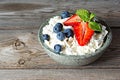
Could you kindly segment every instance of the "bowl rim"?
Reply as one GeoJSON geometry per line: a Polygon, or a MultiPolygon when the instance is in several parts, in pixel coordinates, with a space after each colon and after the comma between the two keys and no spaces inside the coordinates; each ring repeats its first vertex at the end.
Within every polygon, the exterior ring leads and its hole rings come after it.
{"type": "MultiPolygon", "coordinates": [[[[38,40],[41,45],[44,49],[46,49],[50,52],[54,54],[55,55],[65,57],[79,57],[88,58],[94,56],[95,56],[101,53],[101,51],[107,50],[105,49],[108,48],[112,40],[112,31],[108,25],[102,20],[99,20],[103,22],[102,26],[103,25],[103,23],[106,28],[108,32],[107,36],[106,34],[106,39],[103,44],[99,49],[100,50],[96,50],[95,53],[91,54],[93,53],[85,55],[70,55],[62,54],[58,54],[53,50],[50,48],[45,44],[44,43],[42,39],[41,38],[43,27],[45,27],[45,25],[47,25],[50,19],[51,18],[47,19],[43,24],[42,22],[42,26],[41,24],[38,31],[38,40]]],[[[47,52],[46,52],[47,54],[49,53],[47,52]]],[[[97,18],[98,18],[98,17],[97,16],[97,18]]],[[[46,51],[46,50],[45,50],[45,51],[46,51]]]]}

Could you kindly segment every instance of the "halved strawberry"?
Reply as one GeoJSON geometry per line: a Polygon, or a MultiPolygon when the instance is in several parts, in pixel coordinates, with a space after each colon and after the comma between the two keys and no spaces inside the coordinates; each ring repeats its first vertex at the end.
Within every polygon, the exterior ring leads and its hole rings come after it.
{"type": "Polygon", "coordinates": [[[88,27],[88,23],[86,22],[83,22],[79,23],[73,26],[74,30],[74,33],[77,41],[80,46],[84,46],[85,45],[89,42],[91,38],[94,33],[94,31],[88,27]]]}
{"type": "Polygon", "coordinates": [[[89,27],[87,22],[82,22],[82,25],[84,25],[85,29],[83,40],[83,44],[85,45],[89,42],[91,38],[94,33],[94,30],[93,30],[89,27]]]}
{"type": "Polygon", "coordinates": [[[83,46],[83,41],[82,43],[83,37],[83,29],[81,23],[77,23],[79,24],[75,24],[73,27],[75,36],[77,41],[79,45],[83,46]]]}
{"type": "Polygon", "coordinates": [[[64,25],[69,26],[73,26],[75,36],[77,41],[80,46],[84,46],[85,45],[89,42],[91,38],[94,33],[94,31],[90,28],[89,27],[87,22],[82,22],[81,18],[77,15],[75,14],[72,16],[67,20],[63,23],[64,25]]]}
{"type": "Polygon", "coordinates": [[[68,26],[70,26],[68,25],[73,26],[79,22],[81,22],[81,18],[77,15],[75,14],[73,15],[63,23],[64,25],[68,26]]]}

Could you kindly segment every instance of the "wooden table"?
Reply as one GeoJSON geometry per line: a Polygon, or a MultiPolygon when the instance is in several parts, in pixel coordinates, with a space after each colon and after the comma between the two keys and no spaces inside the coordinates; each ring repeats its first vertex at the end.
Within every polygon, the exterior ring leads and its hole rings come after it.
{"type": "Polygon", "coordinates": [[[69,0],[71,1],[63,0],[12,0],[0,0],[0,80],[53,80],[120,80],[120,0],[69,0]],[[50,58],[44,51],[40,44],[38,43],[37,34],[39,27],[45,20],[53,16],[53,15],[60,14],[61,11],[66,10],[72,11],[81,8],[85,8],[90,10],[95,13],[99,16],[104,19],[111,28],[113,33],[113,38],[112,42],[110,46],[105,52],[102,57],[95,62],[91,64],[84,66],[79,66],[75,67],[71,66],[64,66],[57,63],[51,59],[50,58]]]}

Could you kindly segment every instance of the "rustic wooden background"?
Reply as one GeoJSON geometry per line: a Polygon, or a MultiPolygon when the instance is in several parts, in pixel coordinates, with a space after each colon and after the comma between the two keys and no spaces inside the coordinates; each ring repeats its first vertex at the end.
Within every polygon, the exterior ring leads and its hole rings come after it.
{"type": "Polygon", "coordinates": [[[81,79],[82,80],[120,80],[120,35],[119,37],[120,29],[120,0],[0,0],[0,79],[3,80],[17,80],[15,79],[22,80],[57,80],[77,80],[81,79]],[[84,66],[76,66],[78,67],[70,66],[64,66],[57,63],[51,59],[49,57],[44,51],[40,44],[39,43],[37,37],[37,33],[40,25],[47,19],[51,17],[56,14],[59,15],[61,11],[66,10],[72,11],[79,8],[83,8],[88,9],[92,11],[102,18],[111,27],[113,34],[113,38],[112,42],[110,46],[103,55],[102,57],[95,62],[91,64],[84,66]]]}

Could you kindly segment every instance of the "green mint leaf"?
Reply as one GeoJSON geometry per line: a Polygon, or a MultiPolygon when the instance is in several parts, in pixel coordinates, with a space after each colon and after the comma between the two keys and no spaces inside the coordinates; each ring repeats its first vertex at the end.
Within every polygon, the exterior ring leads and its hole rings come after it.
{"type": "Polygon", "coordinates": [[[88,10],[82,9],[80,9],[76,11],[76,14],[80,16],[80,18],[84,21],[89,21],[90,20],[89,16],[90,18],[90,12],[88,10]]]}
{"type": "Polygon", "coordinates": [[[93,14],[92,12],[90,15],[90,20],[92,20],[95,16],[94,12],[93,14]]]}
{"type": "Polygon", "coordinates": [[[76,11],[76,13],[79,17],[80,15],[80,18],[84,21],[89,23],[89,27],[95,31],[97,31],[101,32],[102,30],[102,29],[99,23],[95,22],[92,21],[92,20],[95,16],[95,14],[94,13],[90,13],[88,10],[82,9],[80,9],[76,11]]]}
{"type": "Polygon", "coordinates": [[[88,20],[90,19],[86,16],[79,15],[82,20],[86,22],[90,21],[88,20]]]}
{"type": "Polygon", "coordinates": [[[102,29],[99,23],[93,22],[89,22],[89,27],[95,31],[97,31],[101,32],[102,30],[102,29]]]}

